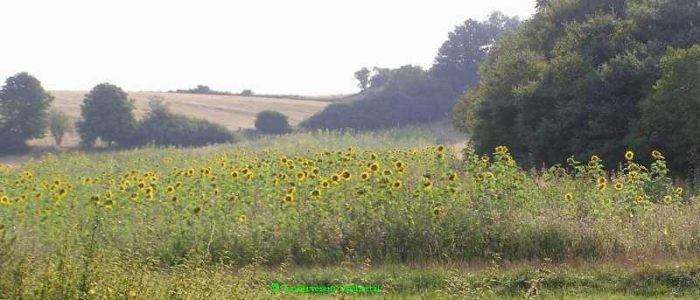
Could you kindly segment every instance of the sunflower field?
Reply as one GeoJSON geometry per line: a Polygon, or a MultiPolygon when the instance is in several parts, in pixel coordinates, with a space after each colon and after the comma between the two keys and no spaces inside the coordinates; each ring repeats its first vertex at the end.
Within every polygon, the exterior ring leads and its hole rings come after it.
{"type": "MultiPolygon", "coordinates": [[[[55,155],[14,168],[0,167],[0,298],[30,297],[77,298],[103,293],[135,298],[153,282],[143,279],[145,272],[169,270],[173,287],[188,281],[178,277],[177,269],[195,265],[196,269],[219,266],[303,266],[338,265],[345,262],[383,264],[469,261],[494,259],[519,260],[542,259],[600,259],[646,255],[693,256],[700,248],[700,211],[693,190],[670,180],[662,152],[653,151],[654,162],[646,167],[635,162],[635,152],[621,153],[627,162],[614,173],[606,172],[602,159],[594,155],[587,163],[570,159],[566,165],[539,170],[521,170],[503,145],[489,155],[479,156],[468,147],[462,152],[446,146],[425,144],[392,148],[315,146],[284,151],[274,148],[217,146],[205,150],[143,149],[111,155],[55,155]]],[[[150,277],[158,283],[164,278],[150,277]]]]}

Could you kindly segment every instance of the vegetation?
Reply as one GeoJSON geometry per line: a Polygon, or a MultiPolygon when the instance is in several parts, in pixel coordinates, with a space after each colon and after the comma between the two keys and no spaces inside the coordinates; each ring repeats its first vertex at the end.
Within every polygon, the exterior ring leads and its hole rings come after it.
{"type": "Polygon", "coordinates": [[[76,125],[83,146],[92,147],[98,138],[105,142],[110,148],[114,142],[122,146],[128,145],[135,132],[137,123],[134,114],[134,101],[127,98],[127,93],[117,86],[107,83],[103,83],[94,87],[85,97],[81,109],[81,118],[76,125]]]}
{"type": "Polygon", "coordinates": [[[273,111],[263,111],[257,114],[255,122],[255,127],[258,132],[265,134],[286,134],[291,132],[291,128],[288,121],[287,116],[279,112],[273,111]]]}
{"type": "Polygon", "coordinates": [[[53,97],[43,89],[40,82],[34,77],[26,73],[20,73],[8,78],[0,91],[0,139],[2,142],[0,145],[0,152],[11,151],[18,150],[26,146],[26,141],[33,138],[40,138],[44,136],[46,130],[48,110],[53,97]]]}
{"type": "Polygon", "coordinates": [[[209,86],[203,85],[198,85],[197,87],[190,89],[179,89],[175,91],[171,91],[169,92],[176,93],[184,93],[195,94],[214,95],[233,95],[233,94],[229,92],[219,91],[212,90],[209,86]]]}
{"type": "Polygon", "coordinates": [[[129,144],[141,146],[149,144],[160,146],[203,146],[211,144],[226,143],[230,143],[235,141],[234,136],[223,126],[203,120],[190,118],[183,115],[172,113],[166,105],[161,101],[156,100],[149,103],[150,107],[149,111],[143,119],[139,121],[136,132],[130,140],[129,144]]]}
{"type": "Polygon", "coordinates": [[[316,114],[300,123],[300,126],[309,129],[336,129],[351,128],[359,130],[366,130],[387,128],[416,123],[423,123],[444,119],[454,104],[453,99],[454,95],[446,82],[431,77],[428,72],[417,66],[404,66],[394,70],[379,70],[373,77],[371,88],[357,96],[358,99],[349,103],[334,103],[328,106],[321,112],[316,114]]]}
{"type": "MultiPolygon", "coordinates": [[[[552,165],[563,162],[571,155],[580,160],[597,154],[608,160],[611,170],[624,162],[617,154],[629,149],[644,149],[642,161],[653,161],[649,150],[655,148],[668,154],[669,162],[681,172],[694,165],[688,164],[697,146],[694,139],[675,144],[680,137],[664,133],[677,129],[651,120],[677,120],[676,126],[687,120],[685,107],[697,99],[697,91],[689,90],[674,96],[664,86],[676,85],[673,72],[685,72],[673,64],[684,59],[691,64],[698,59],[690,52],[676,52],[669,48],[686,49],[700,43],[700,8],[695,1],[658,1],[648,0],[582,1],[554,0],[538,2],[538,10],[532,19],[526,21],[515,31],[496,42],[481,68],[479,86],[467,92],[455,108],[455,120],[463,130],[471,133],[478,153],[487,153],[497,145],[507,145],[522,164],[531,166],[552,165]],[[670,104],[682,97],[685,104],[670,104]],[[644,102],[651,102],[644,113],[642,107],[644,102]]],[[[681,135],[698,135],[696,128],[686,127],[681,135]]],[[[691,84],[698,77],[686,77],[683,84],[691,84]]],[[[689,67],[687,75],[698,74],[689,67]]]]}
{"type": "MultiPolygon", "coordinates": [[[[226,292],[242,295],[251,287],[267,286],[271,281],[224,275],[247,265],[276,268],[352,264],[388,265],[501,260],[613,260],[617,258],[664,255],[680,257],[697,255],[700,207],[695,200],[696,191],[690,186],[675,186],[667,176],[663,154],[655,152],[656,161],[646,167],[635,162],[635,152],[624,153],[625,165],[615,173],[606,173],[598,156],[583,164],[571,159],[568,167],[556,167],[535,172],[520,170],[504,146],[488,156],[478,156],[468,149],[461,155],[447,147],[426,143],[424,137],[410,137],[396,131],[387,135],[319,132],[286,137],[292,147],[268,144],[278,139],[265,139],[236,146],[223,146],[189,150],[146,149],[105,156],[64,155],[26,164],[23,168],[0,170],[0,223],[3,229],[2,292],[43,293],[51,298],[145,291],[159,296],[170,290],[186,295],[226,292]],[[362,147],[341,149],[351,143],[362,147]]],[[[488,285],[494,290],[527,292],[530,281],[544,276],[543,287],[556,286],[557,277],[530,272],[497,274],[499,282],[488,285]]],[[[479,278],[450,277],[453,281],[437,280],[433,288],[471,293],[477,291],[479,278]]],[[[398,289],[393,280],[381,284],[398,289]]],[[[621,280],[635,276],[620,274],[621,280]]],[[[239,274],[250,274],[245,267],[239,274]]]]}
{"type": "Polygon", "coordinates": [[[64,113],[60,111],[54,110],[50,110],[48,118],[48,123],[49,131],[51,135],[54,139],[56,146],[60,147],[62,143],[63,139],[65,135],[73,133],[74,128],[70,118],[64,113]]]}
{"type": "Polygon", "coordinates": [[[326,109],[302,122],[300,126],[309,129],[336,129],[351,128],[361,130],[382,129],[410,124],[432,122],[446,118],[452,110],[456,99],[466,88],[475,84],[478,78],[477,67],[483,60],[489,48],[499,36],[514,29],[519,23],[518,18],[509,18],[500,13],[493,13],[488,21],[481,22],[470,19],[449,34],[449,39],[442,45],[431,69],[426,71],[419,67],[409,65],[394,69],[374,67],[371,71],[364,66],[354,74],[362,93],[351,97],[353,101],[346,101],[329,105],[326,109]]]}

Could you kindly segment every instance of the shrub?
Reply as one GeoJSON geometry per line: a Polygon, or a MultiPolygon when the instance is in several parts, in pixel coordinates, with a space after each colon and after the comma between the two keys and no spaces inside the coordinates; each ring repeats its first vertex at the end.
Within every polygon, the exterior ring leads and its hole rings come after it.
{"type": "Polygon", "coordinates": [[[235,141],[234,135],[221,125],[198,119],[190,118],[183,115],[172,113],[165,104],[159,101],[151,101],[149,104],[150,108],[145,117],[138,123],[138,127],[132,140],[131,144],[140,146],[147,144],[152,144],[160,146],[201,146],[220,143],[229,143],[235,141]]]}
{"type": "Polygon", "coordinates": [[[263,111],[259,113],[258,112],[255,123],[255,127],[260,133],[267,134],[283,134],[290,133],[291,129],[287,118],[284,114],[274,111],[263,111]]]}

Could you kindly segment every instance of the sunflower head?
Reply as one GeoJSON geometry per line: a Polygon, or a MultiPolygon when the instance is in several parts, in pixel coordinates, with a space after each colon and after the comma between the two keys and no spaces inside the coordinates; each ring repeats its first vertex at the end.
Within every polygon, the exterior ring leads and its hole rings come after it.
{"type": "Polygon", "coordinates": [[[657,150],[653,150],[652,153],[652,158],[656,160],[663,160],[665,159],[661,152],[657,150]]]}
{"type": "Polygon", "coordinates": [[[286,194],[284,198],[284,201],[288,203],[292,203],[294,200],[294,196],[291,194],[286,194]]]}
{"type": "Polygon", "coordinates": [[[573,198],[573,194],[569,193],[567,193],[564,195],[564,199],[567,201],[572,201],[574,197],[573,198]]]}
{"type": "Polygon", "coordinates": [[[326,180],[325,180],[321,182],[321,186],[324,188],[328,188],[330,185],[330,183],[326,180]]]}
{"type": "Polygon", "coordinates": [[[361,177],[362,180],[365,181],[369,179],[370,177],[370,173],[366,172],[363,172],[360,177],[361,177]]]}
{"type": "Polygon", "coordinates": [[[400,180],[396,180],[392,185],[392,188],[395,189],[400,189],[402,186],[402,182],[400,180]]]}
{"type": "Polygon", "coordinates": [[[240,223],[244,223],[248,220],[247,219],[246,215],[240,215],[238,218],[238,222],[240,223]]]}
{"type": "Polygon", "coordinates": [[[669,204],[671,204],[673,201],[673,197],[671,195],[667,195],[663,197],[663,199],[664,203],[669,204]]]}
{"type": "Polygon", "coordinates": [[[634,159],[634,152],[630,150],[626,151],[624,156],[626,160],[631,161],[634,159]]]}
{"type": "Polygon", "coordinates": [[[377,172],[379,169],[379,164],[377,163],[372,163],[370,166],[370,170],[373,172],[377,172]]]}
{"type": "Polygon", "coordinates": [[[321,196],[321,191],[317,189],[316,189],[311,192],[311,196],[314,198],[317,198],[321,196]]]}
{"type": "Polygon", "coordinates": [[[621,191],[624,187],[623,183],[619,182],[615,183],[614,187],[616,191],[621,191]]]}

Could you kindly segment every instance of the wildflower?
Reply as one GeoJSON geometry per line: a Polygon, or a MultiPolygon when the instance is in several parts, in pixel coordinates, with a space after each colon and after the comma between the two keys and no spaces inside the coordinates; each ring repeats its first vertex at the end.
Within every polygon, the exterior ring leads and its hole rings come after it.
{"type": "Polygon", "coordinates": [[[432,189],[433,185],[432,181],[428,180],[427,180],[423,183],[423,187],[424,191],[430,192],[432,189]]]}
{"type": "Polygon", "coordinates": [[[665,195],[663,199],[664,203],[669,204],[671,204],[673,200],[672,196],[670,195],[665,195]]]}
{"type": "Polygon", "coordinates": [[[10,204],[10,200],[7,196],[4,196],[0,197],[0,204],[5,205],[6,205],[10,204]]]}
{"type": "Polygon", "coordinates": [[[370,173],[366,172],[363,172],[361,175],[361,179],[364,181],[368,180],[370,177],[370,173]]]}
{"type": "Polygon", "coordinates": [[[631,161],[634,159],[634,152],[630,150],[626,151],[624,156],[626,160],[631,161]]]}
{"type": "Polygon", "coordinates": [[[683,194],[683,189],[682,187],[678,187],[675,189],[675,193],[679,196],[683,194]]]}
{"type": "Polygon", "coordinates": [[[607,187],[607,183],[605,182],[601,183],[598,184],[598,188],[600,191],[604,191],[607,187]]]}
{"type": "Polygon", "coordinates": [[[624,186],[623,183],[619,182],[618,182],[616,183],[615,183],[614,187],[616,191],[620,191],[622,190],[624,186]]]}
{"type": "Polygon", "coordinates": [[[564,199],[567,201],[572,201],[574,197],[573,194],[569,193],[567,193],[564,195],[564,199]]]}
{"type": "Polygon", "coordinates": [[[112,208],[114,204],[114,201],[110,200],[112,199],[108,199],[104,201],[104,204],[105,208],[109,209],[113,209],[112,208]]]}
{"type": "Polygon", "coordinates": [[[652,153],[652,158],[656,160],[661,160],[665,159],[661,152],[656,150],[653,150],[652,153]]]}
{"type": "Polygon", "coordinates": [[[138,185],[137,185],[139,189],[141,189],[145,188],[146,185],[144,181],[139,181],[138,185]]]}
{"type": "Polygon", "coordinates": [[[313,168],[312,170],[312,174],[317,175],[321,172],[320,171],[318,168],[313,168]]]}

